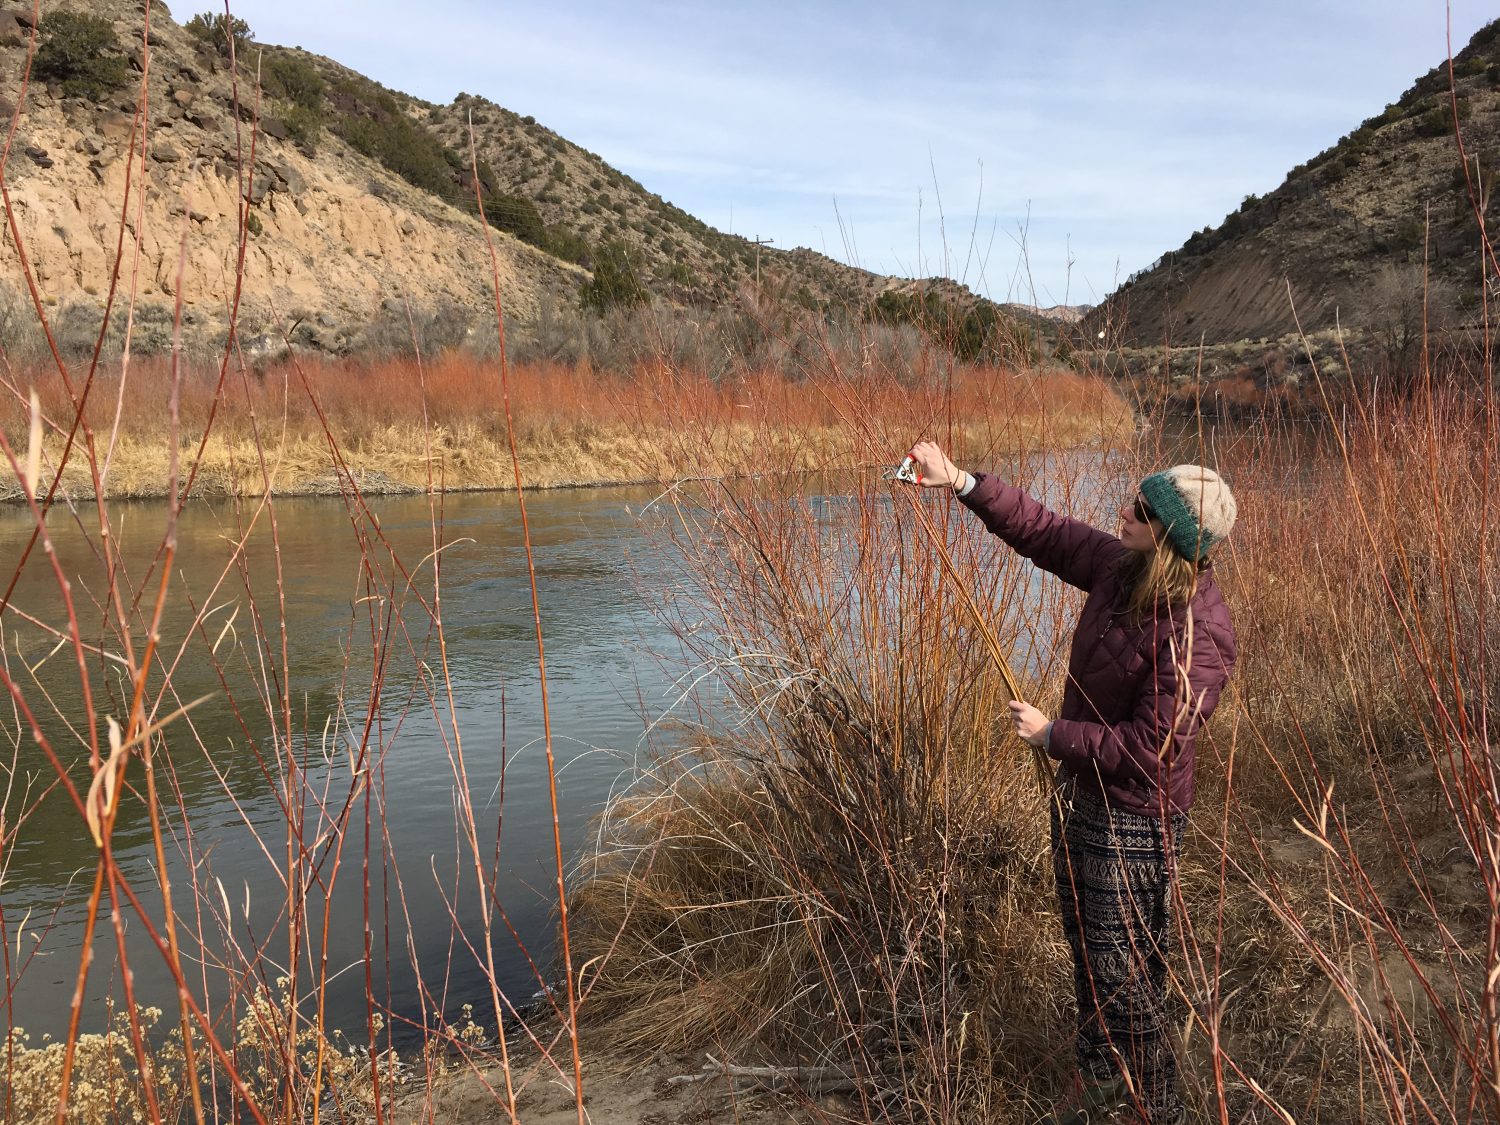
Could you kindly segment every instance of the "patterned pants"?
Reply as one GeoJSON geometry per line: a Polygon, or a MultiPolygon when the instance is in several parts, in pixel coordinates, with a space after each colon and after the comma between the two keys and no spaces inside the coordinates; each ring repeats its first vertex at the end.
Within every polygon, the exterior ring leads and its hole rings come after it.
{"type": "Polygon", "coordinates": [[[1072,950],[1078,1015],[1077,1054],[1084,1076],[1103,1080],[1126,1074],[1134,1107],[1155,1125],[1178,1122],[1181,1112],[1166,1004],[1165,979],[1171,915],[1170,891],[1175,874],[1176,848],[1187,819],[1180,813],[1166,821],[1111,809],[1098,796],[1074,791],[1074,785],[1064,784],[1052,812],[1052,850],[1063,928],[1072,950]]]}

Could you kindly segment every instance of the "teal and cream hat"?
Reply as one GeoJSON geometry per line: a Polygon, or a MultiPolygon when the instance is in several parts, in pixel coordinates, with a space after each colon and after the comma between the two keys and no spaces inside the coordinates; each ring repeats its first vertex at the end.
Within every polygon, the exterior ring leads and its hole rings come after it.
{"type": "Polygon", "coordinates": [[[1168,537],[1174,548],[1189,561],[1202,561],[1212,547],[1226,538],[1234,526],[1237,512],[1236,503],[1226,482],[1214,470],[1201,466],[1183,464],[1149,475],[1140,484],[1141,495],[1164,526],[1168,537]]]}

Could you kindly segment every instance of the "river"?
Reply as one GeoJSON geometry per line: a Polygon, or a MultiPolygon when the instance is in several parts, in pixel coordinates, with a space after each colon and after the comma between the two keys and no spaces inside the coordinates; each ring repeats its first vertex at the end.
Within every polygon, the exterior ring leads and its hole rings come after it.
{"type": "MultiPolygon", "coordinates": [[[[515,1004],[528,1002],[552,968],[556,878],[532,605],[516,498],[489,493],[423,497],[377,497],[353,517],[340,498],[282,500],[244,536],[250,506],[194,502],[183,512],[161,634],[176,701],[207,700],[167,727],[156,773],[163,795],[165,842],[190,983],[219,1004],[227,997],[224,968],[198,964],[197,928],[208,960],[243,965],[247,951],[263,946],[266,980],[286,975],[287,791],[303,820],[312,958],[302,960],[299,994],[316,978],[324,894],[332,877],[326,1023],[362,1038],[366,1015],[364,860],[370,864],[368,983],[380,1003],[416,1021],[421,1010],[415,961],[434,1007],[453,1017],[467,1001],[490,1012],[483,953],[465,946],[482,938],[474,859],[455,812],[462,758],[483,869],[495,872],[494,955],[498,985],[515,1004]],[[448,680],[432,621],[434,524],[442,542],[441,605],[448,680]],[[343,817],[347,824],[340,854],[328,829],[343,817]],[[278,701],[289,685],[291,739],[278,701]],[[197,607],[209,607],[201,628],[189,636],[197,607]]],[[[653,494],[635,487],[538,493],[528,503],[541,601],[564,855],[578,857],[598,811],[663,735],[647,731],[675,696],[674,640],[650,606],[673,579],[669,553],[648,545],[634,514],[653,494]]],[[[7,709],[3,905],[11,1022],[39,1037],[63,1032],[77,971],[97,851],[77,810],[55,785],[56,774],[21,718],[7,709]]],[[[79,673],[73,654],[13,612],[2,618],[6,666],[82,793],[90,777],[79,673]]],[[[106,587],[93,508],[82,504],[77,521],[59,507],[48,521],[86,641],[120,651],[110,612],[97,603],[106,587]]],[[[149,613],[159,576],[146,570],[164,536],[166,505],[115,503],[110,508],[127,587],[142,594],[139,614],[149,613]]],[[[150,824],[138,795],[126,794],[112,844],[119,863],[159,929],[162,914],[150,824]]],[[[128,951],[138,1002],[175,1008],[164,962],[127,906],[128,951]]],[[[122,996],[107,896],[98,924],[84,1027],[101,1029],[105,995],[122,996]]],[[[67,617],[49,564],[39,549],[24,567],[12,607],[59,628],[67,617]]],[[[123,716],[128,704],[118,665],[88,660],[97,713],[123,716]]],[[[24,509],[0,510],[0,571],[8,582],[33,527],[24,509]]],[[[126,775],[137,791],[146,784],[138,760],[126,775]]],[[[148,696],[163,679],[154,666],[148,696]]]]}

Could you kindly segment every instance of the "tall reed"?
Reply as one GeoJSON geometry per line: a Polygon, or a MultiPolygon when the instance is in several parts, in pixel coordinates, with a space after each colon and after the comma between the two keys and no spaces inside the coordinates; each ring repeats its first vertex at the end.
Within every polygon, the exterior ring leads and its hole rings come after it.
{"type": "MultiPolygon", "coordinates": [[[[1043,794],[1005,724],[1005,687],[969,606],[977,603],[1033,702],[1055,708],[1077,596],[998,550],[946,498],[910,493],[880,477],[917,436],[937,437],[967,465],[991,466],[1075,516],[1104,524],[1144,468],[1188,458],[1216,463],[1237,489],[1244,516],[1219,571],[1239,621],[1243,661],[1202,749],[1202,791],[1185,846],[1174,979],[1189,1098],[1205,1119],[1439,1122],[1500,1120],[1500,882],[1492,721],[1496,659],[1495,379],[1491,361],[1427,355],[1396,397],[1370,389],[1333,403],[1311,430],[1271,425],[1123,439],[1128,413],[1103,381],[1035,370],[857,368],[833,339],[785,341],[795,366],[715,378],[662,356],[625,373],[538,365],[507,372],[511,414],[502,425],[496,368],[453,354],[370,368],[304,359],[256,371],[230,345],[215,366],[102,361],[103,331],[89,359],[25,371],[2,364],[4,474],[27,520],[26,541],[0,574],[0,680],[9,707],[1,847],[8,892],[25,874],[12,860],[49,817],[68,824],[82,875],[41,911],[0,907],[8,1028],[1,1093],[7,1120],[305,1121],[435,1116],[443,1080],[462,1069],[491,1092],[495,1119],[517,1121],[526,1088],[560,1080],[582,1115],[587,1049],[709,1048],[728,1061],[810,1065],[803,1082],[847,1090],[842,1110],[808,1105],[811,1117],[946,1122],[1027,1120],[1067,1079],[1067,962],[1052,904],[1043,794]],[[650,513],[688,581],[661,596],[691,661],[683,685],[711,692],[687,741],[607,813],[601,850],[555,876],[568,904],[573,974],[536,963],[541,1009],[527,1012],[497,981],[492,944],[511,926],[496,887],[500,833],[468,796],[480,752],[463,738],[446,622],[444,483],[498,483],[461,460],[505,450],[495,475],[556,482],[632,464],[663,487],[650,513]],[[357,557],[332,691],[303,694],[276,489],[294,443],[338,496],[357,557]],[[430,714],[454,781],[454,853],[438,878],[449,915],[415,918],[388,825],[402,796],[386,787],[386,757],[404,721],[430,714]],[[230,447],[223,563],[198,598],[175,571],[179,517],[216,441],[230,447]],[[429,496],[430,539],[416,559],[397,549],[359,484],[369,450],[401,449],[398,474],[429,496]],[[121,552],[128,509],[109,500],[131,442],[162,451],[136,474],[161,496],[145,562],[121,552]],[[274,902],[249,904],[214,874],[223,821],[206,817],[203,782],[279,888],[274,902]],[[18,990],[65,957],[75,989],[59,1041],[27,1041],[18,990]],[[333,1027],[327,1005],[340,976],[328,935],[346,912],[360,925],[362,1027],[333,1027]],[[460,962],[479,966],[491,1012],[457,1014],[446,983],[460,962]],[[447,930],[448,961],[424,964],[409,936],[413,926],[447,930]],[[230,754],[198,725],[206,707],[230,716],[241,732],[230,754]],[[395,1005],[380,978],[407,966],[419,983],[415,1007],[395,1005]],[[206,669],[219,688],[207,702],[187,695],[188,666],[206,669]],[[171,983],[165,998],[136,991],[148,958],[171,983]],[[57,544],[64,531],[85,543],[83,570],[67,570],[57,544]],[[82,915],[82,950],[53,948],[66,917],[82,915]],[[25,594],[45,583],[60,611],[32,613],[25,594]],[[139,867],[117,848],[132,831],[148,842],[139,867]],[[459,900],[481,903],[478,929],[459,924],[459,900]],[[245,800],[257,786],[276,812],[261,820],[245,800]],[[166,632],[166,609],[181,610],[189,626],[166,632]]],[[[110,306],[140,290],[128,270],[153,123],[138,113],[110,306]]],[[[20,242],[0,158],[0,189],[14,246],[20,242]]],[[[243,167],[254,167],[256,136],[246,127],[243,167]]]]}
{"type": "MultiPolygon", "coordinates": [[[[41,895],[23,868],[40,840],[61,840],[82,873],[39,907],[0,902],[7,1024],[0,1113],[11,1120],[304,1121],[432,1117],[456,1071],[490,1091],[496,1120],[521,1120],[525,1098],[548,1081],[564,1082],[581,1113],[588,1071],[576,1050],[567,986],[596,972],[577,954],[575,974],[527,948],[500,898],[501,820],[477,805],[473,777],[494,770],[496,749],[466,736],[443,604],[449,584],[443,487],[712,476],[818,470],[876,473],[890,453],[867,429],[906,430],[915,411],[979,448],[1026,428],[1084,436],[1129,421],[1124,405],[1097,380],[975,368],[942,371],[944,403],[964,406],[962,424],[939,418],[931,387],[892,367],[813,379],[805,366],[715,376],[661,359],[616,372],[541,364],[511,370],[502,365],[455,353],[380,364],[293,358],[266,369],[245,362],[234,333],[215,364],[105,356],[103,323],[140,292],[131,271],[153,123],[139,113],[118,227],[121,251],[93,353],[76,362],[52,341],[49,309],[24,262],[16,266],[52,363],[23,369],[0,356],[0,474],[26,521],[19,548],[0,571],[0,669],[8,709],[0,842],[6,886],[41,895]],[[346,612],[309,656],[314,623],[298,619],[281,494],[311,478],[336,497],[342,519],[326,531],[356,545],[346,612]],[[453,781],[452,852],[442,861],[399,854],[390,829],[402,799],[385,772],[402,727],[429,722],[453,781]],[[429,536],[414,556],[387,534],[361,483],[376,470],[427,495],[429,536]],[[223,494],[216,566],[205,582],[179,573],[180,516],[200,493],[223,494]],[[65,958],[73,989],[61,1034],[28,1038],[27,988],[65,958]],[[499,982],[495,946],[518,942],[542,998],[534,1010],[499,982]],[[230,846],[274,888],[268,900],[221,877],[230,846]],[[420,917],[413,880],[436,885],[446,913],[420,917]],[[338,990],[356,980],[357,1027],[332,1015],[338,990]],[[466,971],[488,995],[466,1009],[450,983],[466,971]],[[334,934],[353,924],[361,956],[341,964],[334,934]],[[423,959],[416,934],[448,945],[445,959],[423,959]],[[416,980],[414,1002],[392,999],[396,974],[416,980]],[[116,502],[131,494],[164,498],[148,509],[116,502]],[[82,949],[64,948],[66,927],[77,919],[82,949]],[[202,699],[187,686],[207,678],[214,690],[202,699]]],[[[917,754],[896,781],[872,779],[918,823],[944,772],[917,754]]],[[[939,721],[936,696],[916,693],[896,729],[939,721]]],[[[251,121],[241,135],[244,169],[253,168],[258,137],[251,121]]],[[[546,591],[536,590],[539,672],[546,591]]],[[[866,595],[873,629],[881,611],[875,586],[866,595]]],[[[254,91],[240,89],[246,117],[255,117],[254,91]]],[[[250,224],[241,214],[241,263],[250,224]]]]}

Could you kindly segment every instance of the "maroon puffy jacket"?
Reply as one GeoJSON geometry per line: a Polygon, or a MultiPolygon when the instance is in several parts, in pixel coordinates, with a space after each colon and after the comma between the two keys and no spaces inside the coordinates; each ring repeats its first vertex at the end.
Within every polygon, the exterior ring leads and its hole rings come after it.
{"type": "Polygon", "coordinates": [[[1160,606],[1148,616],[1133,620],[1126,611],[1126,592],[1116,571],[1127,550],[1114,535],[1056,514],[1019,489],[987,474],[975,473],[976,486],[962,500],[992,532],[1037,565],[1089,593],[1072,641],[1064,699],[1051,731],[1047,750],[1082,787],[1098,793],[1113,807],[1142,815],[1161,816],[1165,794],[1174,810],[1185,811],[1193,800],[1196,735],[1216,706],[1237,657],[1231,617],[1209,566],[1200,573],[1196,594],[1188,606],[1160,606]]]}

